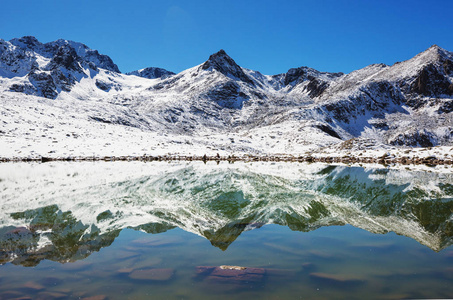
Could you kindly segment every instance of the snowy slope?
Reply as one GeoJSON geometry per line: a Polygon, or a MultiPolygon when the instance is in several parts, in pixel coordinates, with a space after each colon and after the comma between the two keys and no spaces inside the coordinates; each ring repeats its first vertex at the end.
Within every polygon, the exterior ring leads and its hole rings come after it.
{"type": "Polygon", "coordinates": [[[222,50],[212,55],[203,63],[177,74],[158,68],[148,68],[122,75],[110,58],[80,43],[63,40],[42,44],[31,36],[9,41],[0,40],[0,100],[2,128],[0,132],[1,157],[136,155],[173,153],[196,154],[210,153],[235,154],[275,154],[282,153],[301,155],[317,149],[336,146],[346,141],[358,145],[373,144],[383,148],[406,147],[451,146],[453,142],[453,54],[437,46],[433,46],[409,60],[389,66],[380,64],[372,65],[348,74],[322,72],[306,67],[294,68],[283,74],[267,75],[241,67],[222,50]],[[72,132],[79,136],[76,142],[72,137],[72,132]]]}
{"type": "Polygon", "coordinates": [[[362,136],[366,138],[379,136],[383,142],[393,145],[422,146],[451,145],[453,136],[452,110],[453,88],[453,54],[435,45],[409,60],[388,66],[382,64],[372,65],[348,74],[333,83],[317,100],[325,111],[332,113],[337,124],[346,129],[356,137],[362,136]]]}

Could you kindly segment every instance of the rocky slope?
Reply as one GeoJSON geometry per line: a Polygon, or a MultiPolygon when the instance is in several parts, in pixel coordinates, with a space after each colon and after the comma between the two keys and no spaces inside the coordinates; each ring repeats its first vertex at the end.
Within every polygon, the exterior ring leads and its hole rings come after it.
{"type": "MultiPolygon", "coordinates": [[[[9,41],[0,40],[0,101],[4,110],[1,116],[4,126],[0,133],[5,137],[3,148],[10,149],[0,156],[66,155],[71,156],[71,152],[82,153],[66,135],[74,131],[74,122],[86,130],[84,143],[95,143],[96,139],[105,135],[99,127],[111,132],[111,143],[119,142],[132,144],[140,141],[129,141],[115,133],[123,130],[136,132],[136,137],[150,144],[142,149],[156,149],[163,144],[168,145],[168,152],[179,152],[181,140],[190,142],[195,150],[182,152],[197,153],[200,148],[225,153],[283,153],[299,155],[325,147],[343,149],[342,142],[360,149],[371,145],[383,148],[449,146],[453,145],[453,54],[435,45],[411,59],[388,66],[381,64],[372,65],[348,74],[321,72],[308,67],[294,68],[283,74],[267,75],[241,67],[223,50],[212,55],[204,63],[177,74],[158,68],[148,68],[122,75],[111,59],[80,43],[63,40],[42,44],[31,36],[9,41]],[[29,143],[45,143],[44,152],[33,151],[29,143]],[[44,142],[41,135],[57,141],[62,147],[44,142]],[[155,135],[168,137],[153,143],[155,135]],[[43,128],[36,119],[45,120],[47,127],[43,128]],[[55,122],[56,113],[62,120],[55,122]],[[16,142],[25,139],[30,142],[16,142]]],[[[145,154],[146,150],[139,150],[122,155],[145,154]]],[[[100,148],[94,153],[100,156],[100,148]]]]}

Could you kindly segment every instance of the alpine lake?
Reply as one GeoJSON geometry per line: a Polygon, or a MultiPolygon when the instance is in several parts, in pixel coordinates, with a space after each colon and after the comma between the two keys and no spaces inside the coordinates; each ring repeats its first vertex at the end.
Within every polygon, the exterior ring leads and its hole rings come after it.
{"type": "Polygon", "coordinates": [[[0,163],[0,299],[312,299],[374,299],[453,298],[453,168],[448,166],[420,167],[366,165],[356,166],[298,163],[241,162],[174,162],[80,162],[0,163]]]}

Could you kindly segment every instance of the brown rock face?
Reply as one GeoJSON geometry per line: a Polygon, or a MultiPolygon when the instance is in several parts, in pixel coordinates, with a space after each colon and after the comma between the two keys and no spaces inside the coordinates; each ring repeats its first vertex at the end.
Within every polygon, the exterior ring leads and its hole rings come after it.
{"type": "MultiPolygon", "coordinates": [[[[453,90],[450,86],[451,84],[441,71],[437,69],[434,65],[427,65],[419,74],[417,78],[412,85],[411,91],[425,96],[451,95],[452,95],[453,90]]],[[[448,70],[449,65],[445,66],[448,70]]]]}

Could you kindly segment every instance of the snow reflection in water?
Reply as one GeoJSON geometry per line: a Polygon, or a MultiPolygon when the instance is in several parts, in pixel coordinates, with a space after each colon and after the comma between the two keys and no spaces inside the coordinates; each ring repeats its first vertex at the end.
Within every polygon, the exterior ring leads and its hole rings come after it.
{"type": "Polygon", "coordinates": [[[113,299],[132,298],[210,298],[214,296],[227,299],[244,297],[267,298],[323,297],[330,298],[408,298],[451,297],[453,290],[450,283],[453,278],[453,252],[451,248],[453,228],[453,174],[449,168],[439,167],[432,172],[389,169],[353,168],[319,164],[259,163],[212,164],[177,162],[151,163],[129,162],[101,163],[0,164],[1,211],[0,216],[0,298],[28,297],[59,298],[96,296],[113,299]],[[245,270],[221,269],[220,265],[247,266],[245,270]]]}

